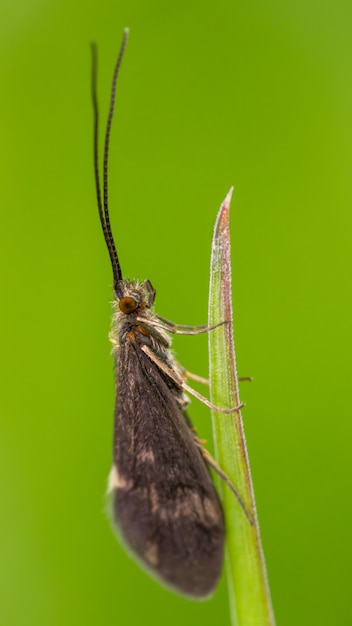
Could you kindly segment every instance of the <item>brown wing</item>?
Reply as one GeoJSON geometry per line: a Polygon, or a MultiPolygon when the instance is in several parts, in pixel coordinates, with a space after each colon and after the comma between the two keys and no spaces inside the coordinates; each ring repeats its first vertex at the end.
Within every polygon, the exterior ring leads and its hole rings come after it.
{"type": "Polygon", "coordinates": [[[180,592],[193,597],[205,597],[213,591],[220,575],[223,558],[224,526],[222,510],[208,470],[177,402],[176,391],[169,387],[164,375],[140,348],[137,343],[131,341],[121,346],[118,356],[113,465],[111,480],[114,519],[120,530],[125,542],[142,563],[165,583],[175,588],[180,592]]]}

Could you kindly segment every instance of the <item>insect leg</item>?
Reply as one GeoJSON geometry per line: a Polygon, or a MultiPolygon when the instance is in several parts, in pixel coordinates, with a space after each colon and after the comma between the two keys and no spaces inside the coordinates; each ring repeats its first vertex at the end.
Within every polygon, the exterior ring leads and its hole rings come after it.
{"type": "Polygon", "coordinates": [[[195,397],[208,407],[213,410],[219,413],[229,414],[239,410],[244,407],[244,402],[237,406],[227,409],[218,407],[214,405],[206,398],[189,386],[181,379],[177,373],[173,371],[170,367],[157,357],[153,351],[145,344],[140,347],[145,353],[157,366],[157,367],[173,380],[178,386],[186,391],[195,397]]]}
{"type": "Polygon", "coordinates": [[[207,464],[214,469],[214,470],[220,477],[229,487],[236,497],[247,518],[251,525],[253,525],[254,521],[239,493],[227,475],[219,466],[215,460],[210,454],[203,446],[202,442],[196,435],[194,438],[195,443],[200,450],[207,464]]]}
{"type": "MultiPolygon", "coordinates": [[[[224,321],[212,326],[207,325],[207,324],[196,326],[179,325],[159,316],[155,315],[155,319],[148,319],[148,325],[153,326],[157,328],[161,328],[173,334],[191,335],[195,335],[208,332],[221,326],[225,324],[230,324],[230,321],[224,321]]],[[[137,316],[137,321],[141,322],[145,322],[145,319],[137,316]]]]}
{"type": "Polygon", "coordinates": [[[182,376],[186,379],[190,379],[205,385],[209,386],[209,380],[207,379],[190,372],[181,366],[182,367],[181,372],[182,376]]]}
{"type": "MultiPolygon", "coordinates": [[[[191,372],[182,367],[181,371],[182,375],[185,379],[189,378],[190,379],[205,385],[209,385],[209,380],[205,378],[191,372]]],[[[239,377],[237,381],[242,382],[248,381],[250,382],[254,379],[251,377],[239,377]]]]}

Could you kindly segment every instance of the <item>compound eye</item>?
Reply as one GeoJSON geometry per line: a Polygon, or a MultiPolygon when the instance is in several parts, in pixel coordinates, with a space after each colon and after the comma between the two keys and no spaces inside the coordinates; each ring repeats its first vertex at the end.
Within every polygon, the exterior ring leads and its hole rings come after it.
{"type": "Polygon", "coordinates": [[[137,301],[132,297],[124,297],[119,300],[119,307],[122,312],[126,314],[132,313],[133,312],[137,309],[138,305],[137,301]]]}

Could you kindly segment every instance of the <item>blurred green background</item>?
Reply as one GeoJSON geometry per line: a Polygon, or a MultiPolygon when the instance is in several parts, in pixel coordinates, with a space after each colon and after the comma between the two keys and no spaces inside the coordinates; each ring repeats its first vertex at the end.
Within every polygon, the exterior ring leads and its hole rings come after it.
{"type": "MultiPolygon", "coordinates": [[[[104,510],[104,492],[110,467],[114,384],[108,334],[110,322],[111,272],[97,217],[92,164],[92,115],[90,97],[90,39],[99,43],[99,89],[102,117],[106,115],[112,71],[124,27],[129,25],[131,34],[118,88],[117,112],[112,135],[110,201],[113,227],[125,276],[150,279],[157,290],[157,312],[179,323],[196,324],[206,322],[210,245],[216,211],[232,183],[236,187],[232,204],[233,286],[237,358],[240,375],[253,375],[255,383],[242,387],[245,427],[273,603],[278,625],[351,624],[351,472],[349,463],[352,428],[350,399],[351,353],[351,275],[352,4],[345,0],[198,1],[176,2],[42,0],[2,0],[0,12],[1,88],[1,335],[0,461],[1,491],[0,538],[0,626],[60,626],[125,624],[202,626],[230,623],[225,579],[210,602],[192,604],[155,584],[124,552],[111,531],[104,510]]],[[[179,360],[192,371],[207,375],[207,337],[179,337],[173,342],[179,360]]],[[[190,412],[202,437],[212,439],[209,411],[194,400],[190,412]]]]}

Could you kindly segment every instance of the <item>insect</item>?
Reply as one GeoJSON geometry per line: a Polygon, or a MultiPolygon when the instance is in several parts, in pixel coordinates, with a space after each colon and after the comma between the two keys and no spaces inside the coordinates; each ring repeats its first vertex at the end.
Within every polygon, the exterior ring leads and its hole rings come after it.
{"type": "MultiPolygon", "coordinates": [[[[142,282],[127,280],[123,278],[110,224],[108,204],[108,163],[110,134],[115,102],[117,79],[128,36],[126,28],[113,76],[110,103],[105,136],[103,172],[103,195],[101,194],[98,149],[97,58],[96,46],[92,44],[92,93],[94,113],[94,160],[97,201],[101,225],[110,257],[113,274],[115,299],[112,330],[110,335],[116,367],[116,398],[114,428],[113,463],[109,481],[114,521],[127,546],[142,564],[165,584],[184,595],[198,599],[210,596],[218,581],[222,567],[225,530],[222,508],[209,471],[209,466],[213,467],[233,490],[247,516],[246,509],[237,491],[209,454],[204,449],[193,428],[186,411],[188,400],[184,392],[188,391],[211,407],[211,403],[186,384],[186,376],[191,377],[175,360],[170,351],[171,340],[168,333],[195,334],[213,329],[205,325],[197,327],[178,326],[159,316],[152,309],[156,293],[149,279],[142,282]]],[[[222,412],[232,412],[236,407],[222,412]]]]}

